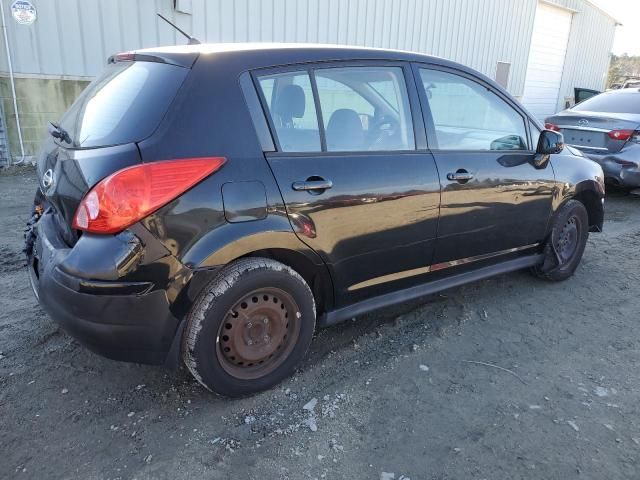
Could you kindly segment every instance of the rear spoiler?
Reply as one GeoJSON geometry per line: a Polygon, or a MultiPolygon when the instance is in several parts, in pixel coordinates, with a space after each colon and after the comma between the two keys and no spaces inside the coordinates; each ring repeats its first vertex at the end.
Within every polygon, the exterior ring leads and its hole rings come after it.
{"type": "Polygon", "coordinates": [[[107,61],[108,64],[113,64],[123,62],[129,62],[140,61],[162,63],[178,66],[185,68],[191,68],[199,56],[199,52],[164,52],[160,51],[156,52],[150,51],[139,52],[133,51],[128,51],[115,54],[110,56],[107,61]]]}

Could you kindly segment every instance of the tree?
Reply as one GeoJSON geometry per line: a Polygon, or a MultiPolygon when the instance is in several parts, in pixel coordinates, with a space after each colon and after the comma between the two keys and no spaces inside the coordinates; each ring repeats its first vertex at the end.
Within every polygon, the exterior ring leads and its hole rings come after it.
{"type": "Polygon", "coordinates": [[[618,77],[631,76],[640,76],[640,56],[630,56],[624,52],[621,56],[612,55],[608,74],[607,87],[610,87],[612,83],[620,80],[624,81],[625,80],[618,77]]]}

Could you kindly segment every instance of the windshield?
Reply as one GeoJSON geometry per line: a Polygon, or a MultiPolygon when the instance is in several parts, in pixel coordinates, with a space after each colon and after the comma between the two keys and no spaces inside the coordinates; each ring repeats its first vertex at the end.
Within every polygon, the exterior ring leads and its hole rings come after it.
{"type": "Polygon", "coordinates": [[[189,70],[181,67],[155,62],[121,62],[107,66],[103,73],[86,88],[62,118],[60,126],[70,134],[73,147],[82,148],[117,145],[141,140],[149,136],[157,127],[187,74],[189,70]]]}
{"type": "Polygon", "coordinates": [[[587,111],[609,113],[625,113],[640,114],[640,92],[636,91],[623,92],[617,91],[613,93],[607,92],[597,95],[586,100],[575,106],[572,110],[577,111],[587,111]]]}

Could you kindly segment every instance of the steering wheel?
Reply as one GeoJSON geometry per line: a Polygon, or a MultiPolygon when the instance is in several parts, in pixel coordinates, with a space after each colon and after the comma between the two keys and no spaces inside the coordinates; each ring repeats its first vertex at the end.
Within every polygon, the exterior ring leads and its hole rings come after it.
{"type": "Polygon", "coordinates": [[[397,134],[400,129],[400,124],[397,119],[390,115],[383,114],[374,119],[371,130],[371,133],[373,140],[370,145],[369,150],[377,150],[386,141],[397,134]]]}

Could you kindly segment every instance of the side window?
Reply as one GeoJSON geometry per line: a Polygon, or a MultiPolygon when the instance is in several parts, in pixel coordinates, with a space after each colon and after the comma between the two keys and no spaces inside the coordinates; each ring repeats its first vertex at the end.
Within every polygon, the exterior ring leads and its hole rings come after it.
{"type": "Polygon", "coordinates": [[[480,84],[464,77],[436,70],[421,69],[420,74],[429,104],[434,124],[439,149],[446,150],[527,150],[525,121],[520,114],[502,99],[480,84]]]}
{"type": "Polygon", "coordinates": [[[289,72],[258,77],[260,87],[268,105],[270,116],[275,127],[281,151],[290,152],[308,152],[321,151],[321,145],[317,117],[309,75],[305,72],[289,72]]]}
{"type": "Polygon", "coordinates": [[[347,67],[314,70],[328,151],[390,151],[415,149],[412,118],[402,69],[398,67],[347,67]]]}

